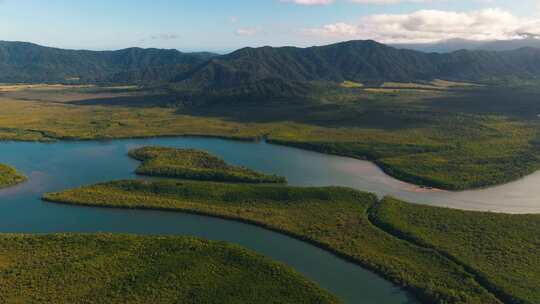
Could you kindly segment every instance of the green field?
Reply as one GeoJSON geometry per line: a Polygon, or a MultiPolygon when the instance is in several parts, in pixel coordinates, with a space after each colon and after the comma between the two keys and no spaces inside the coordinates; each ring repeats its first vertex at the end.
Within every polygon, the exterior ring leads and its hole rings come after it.
{"type": "Polygon", "coordinates": [[[540,303],[540,293],[538,287],[540,283],[540,215],[512,215],[463,211],[410,204],[391,198],[386,198],[373,209],[373,217],[380,227],[402,238],[425,247],[433,248],[470,269],[484,282],[490,285],[492,290],[496,291],[509,303],[540,303]]]}
{"type": "Polygon", "coordinates": [[[161,147],[143,147],[129,152],[129,156],[143,162],[141,166],[137,168],[136,173],[142,175],[208,181],[243,182],[252,183],[286,183],[286,178],[273,175],[264,174],[247,168],[234,166],[227,164],[224,160],[204,151],[189,149],[180,149],[161,147]]]}
{"type": "Polygon", "coordinates": [[[12,186],[25,181],[27,179],[23,175],[19,174],[15,169],[6,165],[0,164],[0,189],[12,186]]]}
{"type": "Polygon", "coordinates": [[[62,235],[33,236],[27,235],[0,235],[0,302],[5,303],[211,303],[269,303],[268,298],[274,303],[340,303],[336,298],[313,284],[288,267],[235,245],[184,237],[150,237],[119,235],[62,235]]]}
{"type": "Polygon", "coordinates": [[[458,263],[434,250],[399,238],[373,225],[368,216],[370,211],[377,203],[377,198],[373,195],[345,188],[334,187],[322,188],[301,188],[276,185],[231,184],[208,182],[180,181],[117,181],[67,191],[62,193],[46,194],[44,198],[48,201],[70,204],[106,207],[171,210],[209,215],[244,221],[285,233],[327,249],[377,272],[390,280],[407,288],[426,303],[500,303],[473,274],[466,270],[458,263]]]}
{"type": "Polygon", "coordinates": [[[540,111],[537,101],[540,93],[536,87],[467,87],[436,84],[440,89],[410,88],[410,84],[404,84],[390,92],[369,90],[362,87],[324,87],[309,101],[292,100],[260,103],[231,103],[202,106],[174,106],[174,96],[132,87],[122,87],[116,90],[109,87],[74,87],[57,86],[52,88],[40,86],[10,89],[0,93],[0,139],[37,140],[105,139],[135,137],[197,135],[250,140],[266,137],[270,142],[302,147],[322,152],[372,160],[394,177],[421,185],[457,190],[482,187],[509,182],[540,169],[539,121],[537,116],[540,111]]]}

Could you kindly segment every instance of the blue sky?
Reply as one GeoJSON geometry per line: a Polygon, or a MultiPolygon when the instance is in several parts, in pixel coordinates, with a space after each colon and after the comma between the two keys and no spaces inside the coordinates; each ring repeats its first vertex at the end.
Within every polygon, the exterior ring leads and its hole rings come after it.
{"type": "Polygon", "coordinates": [[[540,35],[540,0],[252,0],[246,1],[196,0],[137,0],[101,0],[85,1],[71,0],[0,0],[0,40],[29,41],[45,45],[65,48],[114,49],[136,46],[145,47],[176,48],[185,51],[226,51],[245,46],[271,45],[276,46],[288,45],[305,46],[355,39],[375,39],[384,42],[425,42],[453,38],[464,38],[481,40],[518,38],[524,35],[540,35]]]}

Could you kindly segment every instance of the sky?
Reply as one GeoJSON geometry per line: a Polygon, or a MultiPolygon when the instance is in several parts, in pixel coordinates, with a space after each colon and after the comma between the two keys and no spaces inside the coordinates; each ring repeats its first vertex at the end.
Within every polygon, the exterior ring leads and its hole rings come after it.
{"type": "Polygon", "coordinates": [[[0,0],[0,40],[33,42],[43,45],[64,48],[101,50],[140,47],[172,48],[184,51],[202,51],[225,52],[247,46],[282,46],[289,45],[302,47],[358,39],[372,39],[385,43],[421,43],[457,38],[480,40],[501,40],[528,37],[540,37],[540,0],[241,0],[72,0],[0,0]]]}

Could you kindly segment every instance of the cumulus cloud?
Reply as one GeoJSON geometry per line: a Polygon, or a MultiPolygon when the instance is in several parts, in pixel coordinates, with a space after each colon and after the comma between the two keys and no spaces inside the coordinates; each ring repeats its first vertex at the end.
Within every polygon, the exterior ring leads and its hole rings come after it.
{"type": "Polygon", "coordinates": [[[461,12],[434,10],[422,10],[407,14],[383,14],[371,15],[361,18],[358,23],[340,23],[328,24],[318,28],[307,29],[304,33],[328,38],[373,39],[387,43],[410,42],[431,42],[446,39],[459,38],[477,40],[494,40],[513,39],[523,37],[525,33],[540,34],[540,20],[535,20],[517,17],[507,11],[499,9],[486,9],[472,12],[461,12]]]}

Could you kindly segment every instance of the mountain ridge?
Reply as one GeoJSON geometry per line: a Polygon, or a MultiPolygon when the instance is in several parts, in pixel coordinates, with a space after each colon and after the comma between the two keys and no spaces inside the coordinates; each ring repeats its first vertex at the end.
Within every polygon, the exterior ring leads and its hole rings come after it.
{"type": "Polygon", "coordinates": [[[79,79],[83,82],[138,82],[167,81],[172,75],[186,71],[194,65],[208,60],[211,55],[204,53],[183,53],[177,50],[169,49],[158,49],[154,48],[144,49],[136,47],[113,51],[70,50],[51,47],[46,47],[27,42],[18,42],[0,41],[0,82],[64,82],[70,79],[79,79]]]}
{"type": "Polygon", "coordinates": [[[508,51],[478,51],[460,50],[446,54],[430,53],[392,47],[372,40],[353,40],[328,45],[303,48],[287,46],[283,47],[272,47],[268,46],[256,48],[246,47],[225,55],[217,55],[209,53],[183,53],[178,50],[130,48],[113,51],[68,50],[40,46],[32,43],[0,41],[0,82],[73,82],[95,83],[104,82],[127,83],[171,83],[178,89],[221,91],[239,88],[241,92],[256,87],[262,92],[269,91],[263,87],[269,83],[276,88],[294,83],[319,82],[337,83],[348,80],[361,82],[378,81],[398,81],[405,82],[441,79],[464,81],[485,82],[508,79],[540,79],[540,49],[524,48],[508,51]]]}

